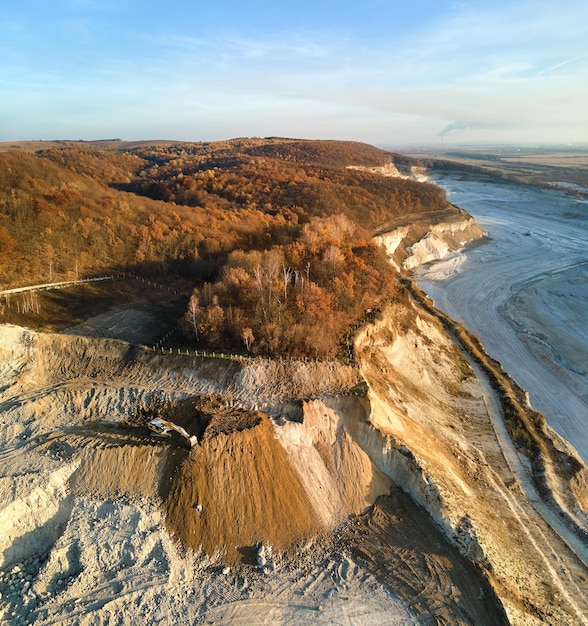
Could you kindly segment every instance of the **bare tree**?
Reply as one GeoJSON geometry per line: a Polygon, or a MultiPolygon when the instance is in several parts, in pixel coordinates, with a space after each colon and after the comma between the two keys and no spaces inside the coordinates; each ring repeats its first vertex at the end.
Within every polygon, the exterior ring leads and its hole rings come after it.
{"type": "Polygon", "coordinates": [[[284,301],[286,304],[287,300],[287,289],[292,280],[292,272],[290,268],[285,268],[287,267],[283,266],[282,271],[283,275],[284,291],[284,301]]]}
{"type": "Polygon", "coordinates": [[[198,299],[197,295],[195,293],[190,299],[188,307],[190,318],[191,324],[196,337],[196,340],[199,341],[199,337],[197,321],[197,313],[199,308],[198,299]]]}
{"type": "Polygon", "coordinates": [[[271,310],[273,298],[273,287],[274,279],[278,276],[280,265],[282,265],[283,257],[282,252],[271,248],[271,250],[267,251],[264,258],[265,262],[266,278],[269,290],[268,293],[268,305],[271,310]]]}
{"type": "Polygon", "coordinates": [[[250,352],[253,343],[255,339],[251,328],[248,327],[243,329],[241,337],[245,345],[248,352],[250,352]]]}
{"type": "Polygon", "coordinates": [[[261,297],[263,290],[263,286],[264,280],[263,271],[261,265],[256,265],[253,271],[255,280],[255,281],[261,297]]]}

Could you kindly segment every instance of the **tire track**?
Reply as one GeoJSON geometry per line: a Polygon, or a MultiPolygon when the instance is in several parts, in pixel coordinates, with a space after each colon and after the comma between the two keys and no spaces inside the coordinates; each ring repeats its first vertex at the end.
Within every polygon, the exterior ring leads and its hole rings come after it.
{"type": "Polygon", "coordinates": [[[539,527],[538,520],[532,518],[523,508],[520,502],[504,484],[497,474],[494,483],[497,491],[501,492],[511,511],[545,565],[545,569],[568,603],[575,611],[579,624],[588,624],[588,601],[585,588],[577,582],[586,576],[588,569],[588,549],[580,539],[566,527],[563,523],[543,502],[509,435],[501,415],[500,406],[496,395],[486,375],[475,361],[470,356],[466,355],[485,391],[484,399],[487,407],[489,416],[506,463],[523,491],[528,503],[559,542],[557,550],[552,544],[553,539],[548,539],[546,532],[539,527]],[[560,556],[566,551],[571,552],[572,559],[560,556]],[[559,564],[559,573],[553,565],[552,560],[559,564]],[[561,583],[561,573],[565,577],[566,584],[561,583]],[[574,595],[567,591],[570,587],[575,590],[574,595]]]}

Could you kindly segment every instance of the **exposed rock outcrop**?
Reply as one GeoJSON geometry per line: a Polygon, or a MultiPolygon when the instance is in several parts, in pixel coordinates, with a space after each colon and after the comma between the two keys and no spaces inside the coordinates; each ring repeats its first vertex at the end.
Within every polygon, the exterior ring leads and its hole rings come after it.
{"type": "MultiPolygon", "coordinates": [[[[392,263],[397,270],[410,270],[422,264],[441,259],[462,248],[469,243],[484,236],[485,233],[472,217],[461,209],[457,213],[447,214],[447,220],[441,213],[430,216],[422,212],[404,216],[403,223],[385,226],[381,228],[373,239],[384,247],[392,263]]],[[[427,169],[421,166],[402,164],[402,171],[394,161],[382,166],[348,166],[348,169],[363,171],[382,176],[416,180],[422,182],[427,180],[427,169]]]]}
{"type": "MultiPolygon", "coordinates": [[[[586,594],[576,592],[586,575],[586,547],[562,521],[542,503],[525,459],[520,460],[503,428],[500,407],[490,384],[481,370],[475,369],[437,318],[415,302],[407,303],[393,303],[376,323],[366,326],[357,336],[356,351],[362,373],[369,387],[369,421],[373,428],[363,427],[358,440],[374,462],[426,509],[461,553],[486,570],[513,623],[525,623],[531,613],[544,621],[562,623],[584,622],[588,603],[586,594]],[[553,567],[553,556],[566,566],[553,567]],[[549,598],[559,598],[556,604],[549,598]]],[[[560,481],[553,484],[556,489],[571,490],[560,481]]]]}
{"type": "Polygon", "coordinates": [[[399,227],[391,231],[378,234],[374,238],[378,243],[384,246],[391,261],[397,269],[409,270],[426,263],[444,258],[450,254],[463,248],[469,243],[483,237],[485,233],[472,217],[465,216],[461,220],[445,222],[434,224],[415,224],[399,227]]]}

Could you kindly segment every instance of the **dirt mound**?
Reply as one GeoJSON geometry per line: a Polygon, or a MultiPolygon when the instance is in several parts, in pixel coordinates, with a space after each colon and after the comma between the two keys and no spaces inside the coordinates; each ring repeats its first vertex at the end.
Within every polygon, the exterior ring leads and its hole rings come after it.
{"type": "Polygon", "coordinates": [[[470,624],[494,626],[509,623],[504,610],[494,591],[481,571],[449,544],[431,518],[402,490],[396,488],[387,496],[379,499],[370,514],[355,519],[345,531],[345,539],[356,558],[365,563],[381,582],[396,593],[411,606],[420,623],[451,624],[470,624]]]}
{"type": "Polygon", "coordinates": [[[171,477],[171,485],[164,503],[167,529],[186,546],[198,551],[201,547],[208,554],[222,553],[225,563],[251,558],[258,543],[262,542],[283,550],[296,539],[316,531],[320,525],[311,509],[304,488],[285,451],[276,439],[269,418],[258,412],[255,416],[258,424],[248,428],[204,437],[202,444],[192,451],[171,477]]]}
{"type": "Polygon", "coordinates": [[[302,407],[303,417],[302,422],[287,422],[276,428],[276,434],[286,449],[305,488],[314,509],[325,527],[337,527],[348,515],[362,513],[375,502],[378,496],[389,493],[391,481],[372,461],[356,440],[356,432],[359,424],[366,421],[366,408],[358,396],[339,396],[304,402],[302,407]]]}
{"type": "Polygon", "coordinates": [[[254,428],[260,424],[262,420],[262,414],[256,411],[250,411],[243,409],[234,409],[229,411],[217,413],[212,416],[205,433],[205,439],[208,441],[221,434],[229,435],[228,434],[242,431],[254,428]]]}
{"type": "MultiPolygon", "coordinates": [[[[147,408],[139,411],[133,424],[141,426],[154,417],[172,421],[198,437],[200,444],[190,454],[182,439],[174,434],[168,441],[169,450],[161,472],[160,487],[170,531],[187,547],[197,550],[201,548],[210,555],[219,554],[225,562],[233,562],[239,553],[247,563],[255,556],[256,543],[263,542],[281,550],[298,538],[319,530],[335,528],[347,515],[361,513],[390,488],[390,481],[370,460],[353,439],[354,423],[367,417],[360,399],[353,396],[342,396],[302,403],[301,421],[291,421],[282,417],[276,424],[265,413],[234,406],[219,396],[205,395],[166,402],[155,398],[147,408]]],[[[125,464],[132,467],[130,458],[125,464]]]]}
{"type": "Polygon", "coordinates": [[[148,446],[126,446],[117,448],[105,449],[87,448],[79,452],[77,457],[81,459],[79,468],[72,477],[70,487],[73,493],[83,495],[91,495],[98,498],[110,498],[123,496],[130,498],[144,498],[157,496],[158,490],[158,482],[157,478],[165,449],[160,447],[148,446]]]}

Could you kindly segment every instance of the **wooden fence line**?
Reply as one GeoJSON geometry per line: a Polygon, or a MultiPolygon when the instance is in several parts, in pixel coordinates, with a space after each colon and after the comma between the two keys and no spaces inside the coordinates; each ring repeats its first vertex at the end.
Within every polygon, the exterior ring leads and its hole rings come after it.
{"type": "Polygon", "coordinates": [[[34,285],[0,291],[0,296],[27,292],[32,291],[37,291],[57,289],[82,283],[96,282],[110,280],[127,277],[125,274],[117,274],[113,275],[82,279],[78,279],[73,281],[65,281],[38,285],[34,285]]]}
{"type": "MultiPolygon", "coordinates": [[[[4,296],[8,303],[10,295],[38,291],[57,289],[78,284],[96,282],[126,278],[135,279],[155,288],[165,289],[176,294],[179,293],[162,284],[143,277],[138,276],[130,272],[126,273],[112,274],[112,275],[51,283],[21,287],[0,291],[0,297],[4,296]]],[[[147,350],[164,354],[175,354],[206,358],[218,358],[232,360],[253,362],[258,359],[275,360],[281,361],[282,359],[272,359],[267,357],[215,352],[208,350],[194,350],[166,347],[162,345],[173,333],[177,332],[179,328],[174,328],[164,335],[161,339],[151,346],[141,344],[147,350]]],[[[353,352],[350,346],[349,338],[347,337],[348,365],[354,361],[353,352]]],[[[314,359],[293,359],[306,363],[312,362],[314,359]]],[[[321,362],[319,358],[315,358],[314,362],[321,362]]],[[[354,329],[355,330],[361,325],[357,324],[354,329]]]]}
{"type": "Polygon", "coordinates": [[[71,281],[65,281],[28,286],[4,290],[0,290],[0,297],[4,296],[9,297],[10,295],[24,293],[34,291],[44,291],[54,289],[58,289],[79,284],[120,279],[134,279],[150,286],[161,290],[166,289],[171,293],[178,294],[178,291],[170,288],[165,285],[144,277],[140,277],[132,273],[128,272],[90,278],[79,279],[71,281]]]}

